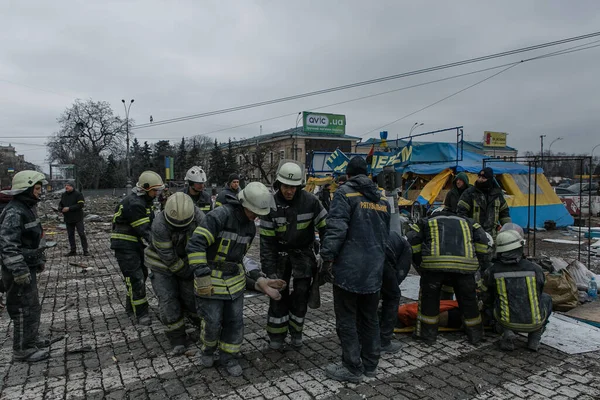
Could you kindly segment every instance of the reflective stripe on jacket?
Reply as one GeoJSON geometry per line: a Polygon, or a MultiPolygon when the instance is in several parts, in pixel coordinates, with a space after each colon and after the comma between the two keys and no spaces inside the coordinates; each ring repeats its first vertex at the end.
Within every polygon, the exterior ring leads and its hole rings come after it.
{"type": "Polygon", "coordinates": [[[111,249],[138,249],[143,245],[142,238],[149,244],[151,243],[151,225],[154,218],[153,199],[146,194],[139,196],[134,192],[124,198],[116,208],[113,220],[111,239],[111,249]]]}
{"type": "Polygon", "coordinates": [[[510,213],[509,208],[502,194],[502,190],[498,187],[490,188],[488,195],[473,186],[463,192],[458,203],[457,214],[462,217],[470,218],[475,222],[479,223],[487,233],[491,234],[494,239],[496,237],[498,224],[503,225],[511,222],[510,213]]]}

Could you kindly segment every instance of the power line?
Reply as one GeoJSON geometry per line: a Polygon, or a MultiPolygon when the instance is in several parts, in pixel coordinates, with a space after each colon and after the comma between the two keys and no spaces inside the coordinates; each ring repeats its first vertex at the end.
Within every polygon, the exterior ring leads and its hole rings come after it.
{"type": "Polygon", "coordinates": [[[131,129],[141,129],[173,123],[227,113],[279,103],[334,92],[387,81],[445,69],[484,61],[530,51],[600,36],[600,31],[588,34],[574,37],[540,44],[484,56],[464,60],[408,72],[378,78],[330,88],[265,101],[213,111],[164,120],[146,124],[142,124],[134,127],[131,129]]]}
{"type": "Polygon", "coordinates": [[[30,89],[44,92],[60,96],[67,97],[72,99],[74,97],[52,91],[34,87],[16,82],[4,79],[0,79],[0,82],[3,82],[11,84],[16,86],[20,86],[25,87],[30,89]]]}

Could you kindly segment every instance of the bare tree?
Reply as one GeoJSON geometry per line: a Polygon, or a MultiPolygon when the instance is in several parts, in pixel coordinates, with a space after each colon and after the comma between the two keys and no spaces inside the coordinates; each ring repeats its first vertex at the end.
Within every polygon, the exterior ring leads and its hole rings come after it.
{"type": "Polygon", "coordinates": [[[238,155],[242,156],[244,162],[239,167],[242,174],[249,180],[254,172],[258,171],[260,175],[258,179],[268,185],[272,183],[271,177],[275,175],[280,160],[279,153],[276,149],[276,145],[269,143],[263,143],[257,142],[254,150],[249,152],[247,148],[238,152],[238,155]]]}

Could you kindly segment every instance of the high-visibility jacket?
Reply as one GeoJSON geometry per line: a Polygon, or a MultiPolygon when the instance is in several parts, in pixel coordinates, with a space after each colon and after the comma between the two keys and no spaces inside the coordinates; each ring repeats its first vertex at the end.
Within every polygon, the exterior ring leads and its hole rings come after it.
{"type": "Polygon", "coordinates": [[[411,229],[407,234],[407,238],[412,247],[413,253],[413,262],[424,270],[454,272],[459,273],[475,273],[479,266],[479,261],[488,253],[487,236],[480,225],[464,218],[445,213],[434,217],[422,219],[416,224],[411,225],[411,229]]]}
{"type": "Polygon", "coordinates": [[[211,195],[204,190],[201,191],[196,194],[192,195],[190,192],[190,186],[184,188],[183,192],[191,197],[195,204],[199,209],[205,213],[208,213],[213,208],[211,195]]]}
{"type": "Polygon", "coordinates": [[[249,220],[245,213],[243,208],[237,199],[226,199],[226,203],[207,214],[195,230],[186,248],[190,267],[197,278],[210,274],[214,292],[209,298],[216,299],[232,300],[242,295],[245,288],[245,272],[242,261],[256,234],[256,229],[254,221],[249,220]]]}
{"type": "Polygon", "coordinates": [[[509,208],[503,196],[502,191],[499,187],[492,187],[486,194],[474,186],[472,186],[463,192],[458,203],[457,210],[457,214],[462,217],[470,218],[475,222],[480,224],[487,233],[491,234],[495,240],[498,224],[503,225],[511,222],[510,213],[509,208]]]}
{"type": "Polygon", "coordinates": [[[110,249],[121,249],[140,250],[143,246],[142,237],[149,245],[151,242],[151,226],[154,216],[153,198],[144,193],[138,193],[134,192],[124,198],[116,208],[113,219],[110,249]]]}
{"type": "Polygon", "coordinates": [[[498,261],[484,272],[483,280],[490,295],[489,299],[494,302],[493,309],[494,317],[503,327],[520,332],[531,332],[539,330],[544,324],[548,316],[540,303],[545,281],[545,276],[541,267],[527,259],[521,259],[516,263],[503,263],[498,261]]]}
{"type": "Polygon", "coordinates": [[[193,278],[193,272],[189,266],[186,248],[189,239],[204,217],[204,213],[195,207],[195,216],[193,221],[185,228],[177,228],[168,223],[163,212],[159,213],[152,224],[152,240],[149,246],[144,249],[144,261],[146,266],[153,270],[169,273],[176,275],[183,278],[193,278]]]}
{"type": "MultiPolygon", "coordinates": [[[[276,272],[279,253],[286,253],[291,250],[312,249],[315,239],[315,230],[319,231],[320,237],[324,237],[325,232],[327,212],[316,196],[304,190],[298,190],[291,201],[286,201],[278,191],[273,195],[278,209],[271,211],[268,215],[261,217],[260,226],[260,247],[261,265],[263,272],[270,276],[276,272]]],[[[306,263],[307,259],[298,252],[290,252],[289,257],[296,272],[293,277],[300,278],[312,277],[312,263],[306,263]],[[293,259],[298,255],[298,260],[293,259]]]]}

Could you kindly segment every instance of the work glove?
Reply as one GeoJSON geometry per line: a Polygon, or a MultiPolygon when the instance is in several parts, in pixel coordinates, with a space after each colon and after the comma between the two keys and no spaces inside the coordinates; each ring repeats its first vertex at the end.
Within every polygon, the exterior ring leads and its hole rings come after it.
{"type": "Polygon", "coordinates": [[[197,295],[205,297],[213,295],[213,287],[211,277],[209,274],[204,276],[194,278],[194,285],[195,291],[197,295]]]}
{"type": "Polygon", "coordinates": [[[17,285],[26,286],[24,285],[29,285],[31,282],[31,274],[28,272],[18,276],[14,276],[14,281],[17,285]]]}
{"type": "Polygon", "coordinates": [[[333,283],[334,278],[333,273],[333,261],[323,261],[322,267],[319,274],[319,284],[322,285],[326,283],[333,283]]]}
{"type": "Polygon", "coordinates": [[[285,289],[287,283],[283,280],[277,279],[271,279],[259,277],[255,284],[255,289],[266,294],[274,300],[281,300],[281,295],[280,290],[285,289]]]}
{"type": "Polygon", "coordinates": [[[324,262],[320,254],[317,254],[316,258],[317,266],[317,270],[320,274],[322,271],[322,270],[324,262]]]}

